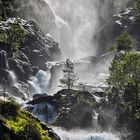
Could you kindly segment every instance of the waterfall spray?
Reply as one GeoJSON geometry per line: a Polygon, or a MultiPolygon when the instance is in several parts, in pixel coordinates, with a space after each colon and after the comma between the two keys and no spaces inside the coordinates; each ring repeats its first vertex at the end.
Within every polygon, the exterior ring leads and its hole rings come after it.
{"type": "Polygon", "coordinates": [[[63,130],[60,128],[54,128],[55,130],[58,134],[62,140],[120,140],[120,138],[116,135],[112,134],[111,132],[109,133],[101,132],[103,133],[97,132],[88,131],[80,130],[73,130],[69,131],[63,130]]]}

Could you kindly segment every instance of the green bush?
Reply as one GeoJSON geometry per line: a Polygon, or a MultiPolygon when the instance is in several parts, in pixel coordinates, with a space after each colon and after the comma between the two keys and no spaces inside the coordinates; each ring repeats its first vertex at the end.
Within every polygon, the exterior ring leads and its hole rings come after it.
{"type": "Polygon", "coordinates": [[[6,43],[8,38],[7,34],[5,34],[7,33],[1,30],[0,31],[0,42],[2,43],[6,43]]]}
{"type": "Polygon", "coordinates": [[[3,43],[7,44],[7,47],[10,47],[10,49],[12,53],[13,55],[13,53],[17,53],[17,55],[20,51],[22,44],[24,41],[27,34],[26,30],[20,25],[20,19],[16,19],[15,22],[10,25],[8,30],[5,31],[5,30],[0,29],[0,42],[3,43]]]}
{"type": "Polygon", "coordinates": [[[7,37],[8,35],[7,43],[11,45],[12,52],[19,53],[21,47],[21,43],[24,41],[25,37],[27,34],[25,30],[20,24],[20,20],[19,19],[15,19],[17,20],[11,25],[9,30],[8,31],[7,37]]]}
{"type": "Polygon", "coordinates": [[[20,108],[19,104],[18,104],[13,100],[9,100],[11,101],[5,101],[7,102],[1,101],[0,102],[0,115],[1,115],[7,118],[8,116],[8,118],[11,117],[15,117],[17,115],[20,108]]]}
{"type": "Polygon", "coordinates": [[[18,114],[14,119],[12,118],[8,120],[7,119],[6,125],[10,128],[17,134],[23,138],[23,140],[36,140],[34,139],[41,140],[51,140],[50,136],[49,138],[48,136],[48,132],[42,129],[42,128],[38,121],[34,119],[31,115],[26,112],[26,114],[24,111],[20,110],[18,114]]]}
{"type": "Polygon", "coordinates": [[[133,38],[132,39],[132,35],[131,37],[127,31],[126,30],[123,34],[118,37],[116,41],[117,41],[117,46],[116,47],[117,51],[123,51],[128,52],[133,50],[135,46],[135,42],[133,38]]]}

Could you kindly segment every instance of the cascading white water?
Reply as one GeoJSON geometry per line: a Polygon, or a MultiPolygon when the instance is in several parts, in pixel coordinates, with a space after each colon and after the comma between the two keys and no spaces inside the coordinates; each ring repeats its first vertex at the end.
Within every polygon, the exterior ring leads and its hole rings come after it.
{"type": "Polygon", "coordinates": [[[17,86],[17,80],[16,76],[14,72],[9,70],[8,73],[9,73],[9,77],[10,85],[13,86],[17,86]]]}
{"type": "Polygon", "coordinates": [[[75,58],[75,59],[84,57],[92,55],[96,55],[96,50],[97,44],[96,39],[94,42],[90,41],[94,38],[93,37],[104,25],[110,19],[113,14],[113,12],[115,12],[119,10],[126,5],[126,3],[130,0],[85,0],[66,0],[44,0],[49,6],[55,18],[55,20],[54,20],[58,27],[58,29],[51,29],[51,32],[54,32],[53,37],[59,42],[61,49],[62,52],[65,57],[75,58]]]}
{"type": "Polygon", "coordinates": [[[78,130],[73,130],[69,131],[63,130],[60,128],[54,128],[54,129],[59,136],[60,136],[61,140],[120,140],[120,138],[116,135],[110,132],[105,132],[99,133],[101,132],[96,132],[89,130],[90,131],[78,130]]]}
{"type": "Polygon", "coordinates": [[[35,77],[31,77],[31,80],[28,81],[29,85],[29,90],[31,94],[31,97],[36,94],[42,94],[44,93],[49,94],[50,83],[51,77],[51,69],[54,65],[55,67],[56,62],[52,62],[48,61],[46,64],[46,71],[42,70],[39,70],[35,77]]]}

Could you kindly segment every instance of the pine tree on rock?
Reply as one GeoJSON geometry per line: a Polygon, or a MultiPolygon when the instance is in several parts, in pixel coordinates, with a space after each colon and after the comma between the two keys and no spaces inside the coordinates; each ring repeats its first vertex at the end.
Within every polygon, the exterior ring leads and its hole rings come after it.
{"type": "Polygon", "coordinates": [[[69,58],[67,59],[66,60],[66,61],[64,65],[64,67],[62,71],[63,71],[63,77],[64,78],[60,79],[60,82],[63,86],[64,88],[66,85],[67,89],[71,89],[72,89],[72,88],[74,85],[75,80],[76,81],[78,77],[77,78],[77,74],[74,73],[74,63],[72,63],[72,62],[69,58]]]}

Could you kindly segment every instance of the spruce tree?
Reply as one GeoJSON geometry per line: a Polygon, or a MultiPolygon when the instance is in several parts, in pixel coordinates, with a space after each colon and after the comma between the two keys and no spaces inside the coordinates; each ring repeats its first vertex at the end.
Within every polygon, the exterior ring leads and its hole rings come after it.
{"type": "Polygon", "coordinates": [[[71,89],[73,87],[74,83],[77,79],[77,76],[74,72],[74,64],[69,58],[67,59],[66,60],[66,61],[64,65],[64,67],[62,71],[63,71],[63,77],[64,78],[60,79],[60,83],[65,87],[66,85],[67,89],[71,89]]]}

